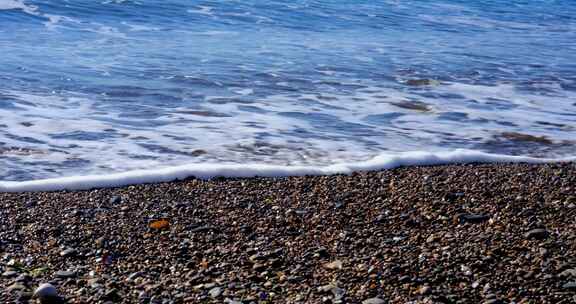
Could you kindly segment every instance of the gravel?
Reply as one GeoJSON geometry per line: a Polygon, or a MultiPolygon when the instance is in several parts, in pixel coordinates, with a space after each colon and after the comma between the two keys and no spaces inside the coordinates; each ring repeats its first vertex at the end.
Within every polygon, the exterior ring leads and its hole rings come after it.
{"type": "Polygon", "coordinates": [[[55,303],[443,303],[570,303],[576,295],[576,166],[572,163],[542,165],[506,164],[414,167],[342,176],[196,180],[88,191],[37,193],[0,193],[0,303],[37,303],[32,294],[42,285],[55,303]]]}

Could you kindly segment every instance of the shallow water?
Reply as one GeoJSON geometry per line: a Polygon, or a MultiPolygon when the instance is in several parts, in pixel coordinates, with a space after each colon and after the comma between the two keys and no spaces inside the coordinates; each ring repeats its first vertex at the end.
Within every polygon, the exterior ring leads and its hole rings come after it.
{"type": "Polygon", "coordinates": [[[567,0],[503,1],[458,1],[454,0],[402,1],[174,1],[0,0],[0,180],[21,180],[102,173],[194,163],[264,163],[280,165],[318,165],[367,159],[377,154],[410,151],[445,151],[462,148],[502,154],[559,157],[574,155],[576,140],[576,3],[567,0]]]}

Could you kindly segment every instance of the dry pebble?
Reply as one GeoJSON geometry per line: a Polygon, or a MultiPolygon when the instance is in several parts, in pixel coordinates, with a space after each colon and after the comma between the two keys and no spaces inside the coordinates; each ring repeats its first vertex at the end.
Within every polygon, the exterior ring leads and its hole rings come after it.
{"type": "Polygon", "coordinates": [[[576,168],[573,163],[536,165],[518,164],[461,165],[403,168],[378,172],[365,172],[344,176],[195,180],[86,191],[38,193],[0,193],[0,303],[283,303],[570,303],[576,295],[576,208],[576,168]],[[48,292],[43,298],[37,289],[33,298],[35,286],[43,287],[48,292]]]}
{"type": "Polygon", "coordinates": [[[548,237],[548,231],[544,229],[535,229],[528,231],[525,235],[525,237],[528,239],[535,239],[540,240],[544,239],[548,237]]]}

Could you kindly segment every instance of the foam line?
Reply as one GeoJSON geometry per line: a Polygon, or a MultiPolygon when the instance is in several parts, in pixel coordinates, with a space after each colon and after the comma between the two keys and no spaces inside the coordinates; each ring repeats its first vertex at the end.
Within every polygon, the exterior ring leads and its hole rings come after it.
{"type": "Polygon", "coordinates": [[[137,184],[165,182],[180,180],[191,177],[206,179],[217,177],[275,177],[317,175],[348,174],[357,171],[366,171],[390,169],[403,166],[454,164],[475,163],[547,163],[565,161],[576,161],[576,157],[553,159],[500,155],[468,150],[456,150],[451,152],[408,152],[396,154],[383,154],[366,161],[351,163],[346,163],[323,166],[294,166],[231,164],[193,164],[153,170],[140,170],[104,175],[94,175],[25,181],[21,182],[5,181],[0,181],[0,192],[25,192],[71,190],[84,190],[108,187],[118,187],[137,184]]]}

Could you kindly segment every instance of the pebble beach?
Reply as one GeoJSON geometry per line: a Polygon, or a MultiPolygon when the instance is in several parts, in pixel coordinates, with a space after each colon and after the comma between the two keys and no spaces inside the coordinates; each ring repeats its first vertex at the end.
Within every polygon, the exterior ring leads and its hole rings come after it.
{"type": "Polygon", "coordinates": [[[5,303],[430,303],[573,303],[576,293],[576,238],[574,217],[576,213],[576,165],[571,162],[539,165],[517,164],[454,165],[406,168],[332,176],[196,180],[71,192],[0,193],[0,302],[5,303]]]}

